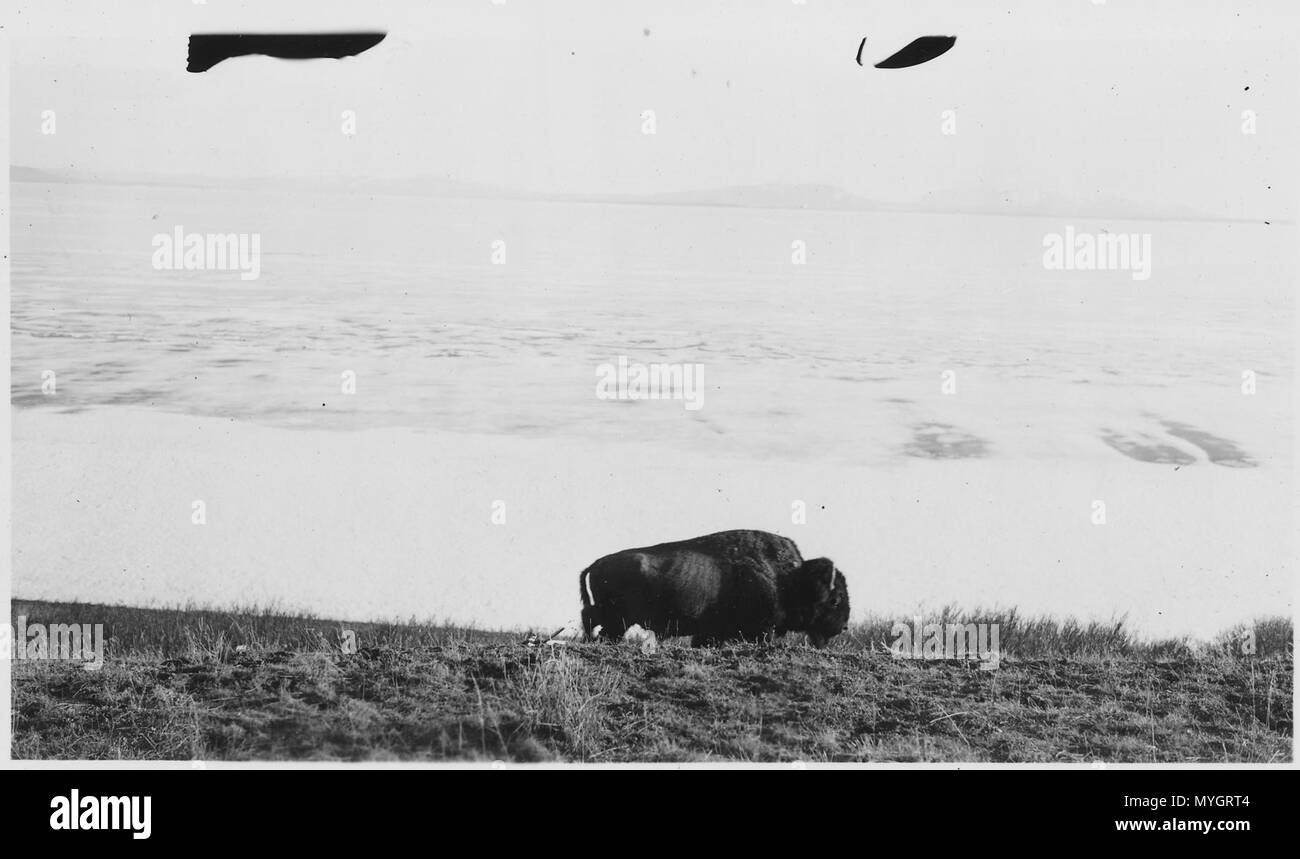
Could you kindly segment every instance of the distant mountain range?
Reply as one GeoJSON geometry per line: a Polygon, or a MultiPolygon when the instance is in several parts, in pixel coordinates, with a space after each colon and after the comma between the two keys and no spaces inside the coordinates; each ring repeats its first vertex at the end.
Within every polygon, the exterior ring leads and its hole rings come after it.
{"type": "MultiPolygon", "coordinates": [[[[203,178],[166,174],[132,173],[101,174],[94,171],[10,166],[10,180],[16,182],[242,189],[275,189],[358,194],[506,200],[775,209],[1095,218],[1105,219],[1223,221],[1258,220],[1217,217],[1182,206],[1149,207],[1133,201],[1114,197],[1078,202],[1035,191],[1027,193],[1008,191],[991,200],[987,191],[967,189],[945,189],[929,192],[924,198],[907,202],[871,200],[828,185],[807,184],[791,185],[767,184],[648,194],[588,194],[517,191],[441,177],[385,179],[281,177],[203,178]]],[[[1294,223],[1290,219],[1278,218],[1271,223],[1294,223]]]]}

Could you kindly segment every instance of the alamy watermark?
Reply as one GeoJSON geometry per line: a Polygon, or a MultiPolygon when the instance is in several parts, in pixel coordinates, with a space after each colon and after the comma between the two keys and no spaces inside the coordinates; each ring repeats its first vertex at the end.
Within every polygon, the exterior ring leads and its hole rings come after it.
{"type": "Polygon", "coordinates": [[[980,670],[997,670],[1000,664],[999,623],[923,623],[921,616],[915,616],[912,625],[901,621],[892,625],[891,633],[895,638],[889,649],[894,658],[924,660],[979,660],[980,670]]]}
{"type": "Polygon", "coordinates": [[[630,363],[626,356],[618,356],[616,364],[605,363],[595,370],[599,380],[596,386],[596,397],[603,400],[682,400],[687,410],[694,411],[703,407],[703,364],[658,363],[650,364],[630,363]]]}
{"type": "Polygon", "coordinates": [[[105,654],[103,624],[56,624],[28,623],[25,615],[18,615],[14,625],[0,622],[0,659],[11,659],[23,661],[62,661],[81,662],[86,670],[97,670],[103,667],[105,654]]]}
{"type": "Polygon", "coordinates": [[[1043,266],[1050,270],[1129,270],[1134,280],[1148,280],[1151,275],[1151,233],[1112,233],[1105,231],[1099,234],[1076,231],[1072,225],[1066,225],[1064,233],[1047,233],[1043,239],[1043,266]]]}
{"type": "Polygon", "coordinates": [[[134,840],[147,840],[151,835],[151,796],[118,796],[82,795],[78,789],[72,789],[67,796],[59,795],[52,797],[50,803],[51,813],[49,823],[51,830],[119,830],[130,831],[134,840]]]}
{"type": "Polygon", "coordinates": [[[215,234],[185,233],[183,226],[177,225],[171,234],[163,233],[155,234],[152,241],[153,249],[152,264],[155,270],[239,270],[241,280],[256,280],[260,274],[260,234],[215,234]]]}

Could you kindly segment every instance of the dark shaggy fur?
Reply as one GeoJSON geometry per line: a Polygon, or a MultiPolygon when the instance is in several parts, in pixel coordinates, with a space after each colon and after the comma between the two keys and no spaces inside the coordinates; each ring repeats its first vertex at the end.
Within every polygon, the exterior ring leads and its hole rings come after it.
{"type": "Polygon", "coordinates": [[[814,645],[820,647],[844,629],[850,611],[845,577],[825,558],[804,562],[793,540],[763,531],[737,530],[611,554],[596,561],[580,574],[583,627],[588,637],[594,637],[599,626],[601,638],[618,639],[634,623],[664,636],[691,635],[698,645],[736,638],[752,639],[805,631],[814,645]]]}

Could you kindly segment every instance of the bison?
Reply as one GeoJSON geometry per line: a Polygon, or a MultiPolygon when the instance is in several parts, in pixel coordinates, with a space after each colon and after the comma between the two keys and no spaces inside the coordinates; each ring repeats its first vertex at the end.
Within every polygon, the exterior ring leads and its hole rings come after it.
{"type": "Polygon", "coordinates": [[[697,646],[729,639],[769,638],[791,632],[806,632],[811,643],[819,648],[845,629],[850,612],[846,580],[827,557],[804,562],[793,540],[772,533],[749,530],[733,530],[644,548],[625,550],[601,558],[580,573],[583,628],[588,638],[619,639],[628,628],[636,624],[661,636],[691,636],[697,646]]]}

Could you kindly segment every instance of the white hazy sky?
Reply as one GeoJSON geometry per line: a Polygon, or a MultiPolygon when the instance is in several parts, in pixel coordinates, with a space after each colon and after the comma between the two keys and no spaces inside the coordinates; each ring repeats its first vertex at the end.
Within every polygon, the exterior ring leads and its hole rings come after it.
{"type": "Polygon", "coordinates": [[[996,201],[1008,192],[1074,201],[1117,198],[1156,211],[1182,209],[1211,216],[1294,218],[1300,91],[1295,0],[1247,4],[1164,2],[879,3],[775,0],[532,0],[436,2],[188,2],[181,0],[119,3],[21,2],[12,17],[12,162],[32,166],[208,175],[437,176],[538,191],[640,193],[766,183],[820,183],[878,199],[913,200],[950,194],[956,202],[996,201]],[[242,57],[195,76],[183,70],[189,32],[338,30],[385,29],[389,38],[358,58],[301,62],[242,57]],[[932,63],[900,71],[869,68],[919,35],[956,34],[957,47],[932,63]],[[41,135],[41,111],[56,110],[57,134],[41,135]],[[343,110],[357,112],[357,136],[340,133],[343,110]],[[957,135],[941,134],[941,112],[956,110],[957,135]],[[1242,134],[1242,111],[1256,111],[1258,134],[1242,134]],[[641,112],[655,110],[657,134],[642,135],[641,112]],[[862,36],[868,36],[866,69],[852,61],[862,36]]]}

